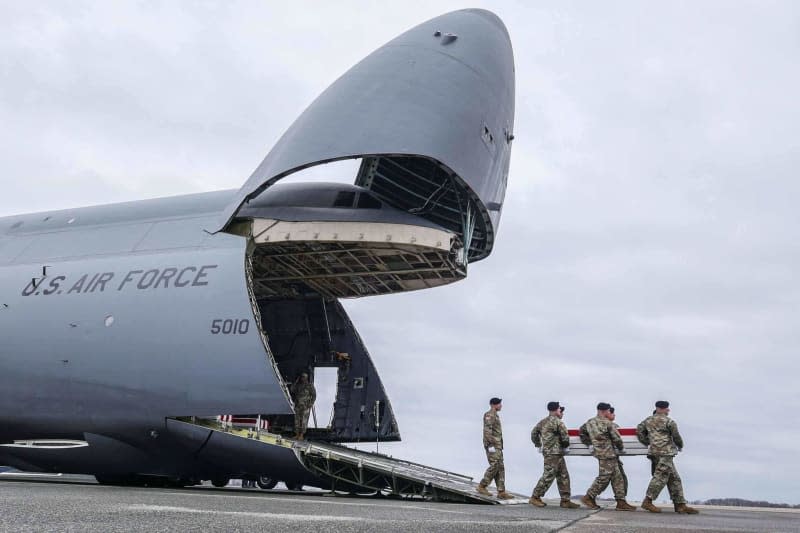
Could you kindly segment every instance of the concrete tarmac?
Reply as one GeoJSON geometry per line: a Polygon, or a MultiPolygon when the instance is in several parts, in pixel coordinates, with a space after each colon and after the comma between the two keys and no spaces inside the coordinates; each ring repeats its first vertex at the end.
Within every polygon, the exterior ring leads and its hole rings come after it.
{"type": "Polygon", "coordinates": [[[800,512],[786,511],[703,507],[699,516],[676,515],[670,507],[660,514],[644,512],[618,512],[608,508],[598,511],[560,509],[554,500],[545,508],[535,508],[527,504],[502,506],[434,503],[417,500],[395,500],[371,497],[331,497],[319,492],[264,491],[256,489],[198,487],[183,489],[115,487],[97,485],[85,477],[65,476],[54,478],[1,474],[0,479],[0,531],[84,532],[165,531],[375,532],[551,532],[582,533],[605,532],[800,532],[800,512]]]}

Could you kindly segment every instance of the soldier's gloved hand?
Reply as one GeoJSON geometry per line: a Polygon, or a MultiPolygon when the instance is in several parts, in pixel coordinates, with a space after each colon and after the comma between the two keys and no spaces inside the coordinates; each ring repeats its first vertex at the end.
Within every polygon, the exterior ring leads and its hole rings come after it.
{"type": "Polygon", "coordinates": [[[570,447],[568,446],[563,448],[562,449],[563,453],[569,453],[570,449],[570,447]]]}
{"type": "Polygon", "coordinates": [[[588,444],[587,449],[591,455],[592,454],[594,453],[594,447],[593,445],[589,445],[588,444]]]}
{"type": "Polygon", "coordinates": [[[487,449],[488,452],[490,453],[494,453],[495,451],[495,447],[493,446],[489,446],[487,449]]]}

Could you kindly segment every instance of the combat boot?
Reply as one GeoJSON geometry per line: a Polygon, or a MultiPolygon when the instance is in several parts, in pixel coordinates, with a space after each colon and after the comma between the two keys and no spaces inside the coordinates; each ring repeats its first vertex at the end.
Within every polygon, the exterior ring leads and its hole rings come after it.
{"type": "Polygon", "coordinates": [[[497,498],[499,499],[503,499],[507,500],[514,499],[513,495],[504,490],[498,490],[497,498]]]}
{"type": "Polygon", "coordinates": [[[484,484],[479,484],[476,490],[479,493],[486,496],[492,496],[492,495],[484,484]]]}
{"type": "Polygon", "coordinates": [[[616,510],[619,511],[636,511],[636,507],[629,504],[627,502],[625,499],[618,499],[617,501],[616,510]]]}
{"type": "Polygon", "coordinates": [[[645,497],[641,505],[642,508],[650,512],[657,513],[661,513],[661,508],[654,505],[650,497],[645,497]]]}
{"type": "Polygon", "coordinates": [[[675,504],[674,507],[676,513],[681,514],[699,514],[699,510],[688,506],[684,503],[679,504],[675,504]]]}
{"type": "Polygon", "coordinates": [[[530,504],[537,507],[542,507],[546,506],[546,503],[542,501],[540,497],[534,496],[532,496],[529,500],[529,504],[530,504]]]}
{"type": "Polygon", "coordinates": [[[591,497],[587,495],[585,495],[581,497],[581,502],[587,507],[591,509],[600,509],[600,506],[596,503],[595,498],[591,497]]]}
{"type": "Polygon", "coordinates": [[[577,504],[567,499],[565,500],[561,500],[560,505],[561,508],[574,509],[580,508],[580,505],[577,504]]]}

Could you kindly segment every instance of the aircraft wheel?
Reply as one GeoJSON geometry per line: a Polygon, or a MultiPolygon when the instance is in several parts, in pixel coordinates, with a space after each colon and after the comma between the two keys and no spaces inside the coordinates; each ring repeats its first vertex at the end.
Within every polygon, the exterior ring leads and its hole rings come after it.
{"type": "Polygon", "coordinates": [[[285,481],[287,482],[284,482],[288,490],[293,491],[302,491],[303,489],[303,483],[301,482],[291,482],[285,481]]]}
{"type": "Polygon", "coordinates": [[[214,487],[221,488],[227,486],[230,480],[229,478],[217,477],[211,479],[211,482],[214,487]]]}
{"type": "Polygon", "coordinates": [[[259,476],[256,481],[257,485],[262,489],[266,490],[273,489],[277,484],[279,480],[265,476],[259,476]]]}

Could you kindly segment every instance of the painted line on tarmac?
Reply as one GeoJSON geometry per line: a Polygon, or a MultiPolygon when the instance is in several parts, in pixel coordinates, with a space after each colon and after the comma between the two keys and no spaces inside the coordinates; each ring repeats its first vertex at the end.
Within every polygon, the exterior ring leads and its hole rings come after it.
{"type": "MultiPolygon", "coordinates": [[[[118,506],[119,510],[126,511],[152,513],[170,513],[215,515],[270,519],[297,522],[351,522],[388,524],[429,523],[441,523],[441,520],[421,519],[389,519],[354,517],[347,517],[331,515],[292,514],[282,513],[239,511],[219,511],[186,507],[138,504],[118,506]]],[[[472,520],[468,520],[456,522],[472,525],[503,526],[552,525],[552,521],[539,519],[499,520],[472,520]]]]}
{"type": "Polygon", "coordinates": [[[793,513],[800,514],[800,509],[794,508],[768,507],[756,507],[734,506],[721,506],[713,505],[693,504],[694,507],[711,511],[716,510],[738,511],[759,512],[793,513]]]}
{"type": "Polygon", "coordinates": [[[318,521],[364,522],[366,519],[359,517],[345,517],[329,515],[319,515],[297,514],[262,512],[238,511],[227,511],[200,509],[186,507],[136,504],[132,504],[118,507],[124,511],[155,513],[207,514],[215,515],[236,516],[275,519],[290,521],[313,522],[318,521]]]}
{"type": "Polygon", "coordinates": [[[209,497],[224,498],[262,498],[266,497],[269,501],[276,501],[300,503],[315,503],[325,505],[362,507],[367,506],[371,508],[384,508],[398,510],[405,509],[422,510],[432,512],[467,515],[472,513],[468,511],[464,511],[445,509],[439,509],[431,507],[412,504],[408,504],[400,499],[396,505],[389,504],[373,503],[367,501],[361,502],[343,502],[324,500],[322,496],[316,497],[308,497],[300,496],[294,497],[274,496],[268,493],[262,494],[255,492],[247,494],[224,494],[222,491],[211,494],[204,494],[199,490],[192,491],[188,490],[160,491],[160,493],[165,494],[195,497],[199,496],[209,498],[209,497]]]}

